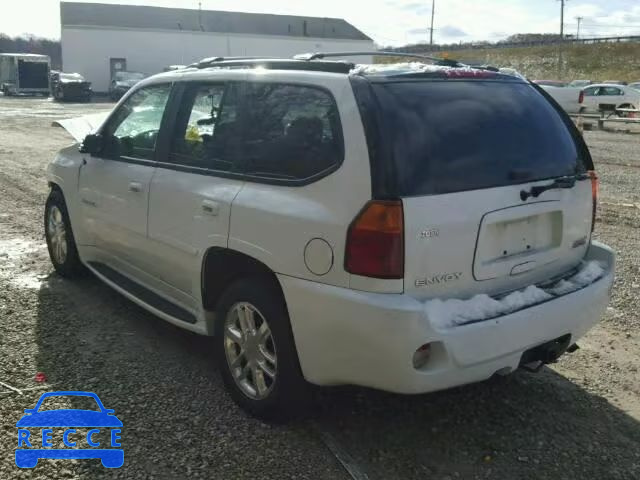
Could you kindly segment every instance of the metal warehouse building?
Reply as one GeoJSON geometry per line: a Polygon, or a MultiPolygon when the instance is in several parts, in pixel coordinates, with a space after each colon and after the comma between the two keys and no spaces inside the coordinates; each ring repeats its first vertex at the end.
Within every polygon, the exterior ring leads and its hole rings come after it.
{"type": "Polygon", "coordinates": [[[373,51],[373,40],[346,21],[341,19],[166,8],[157,7],[90,3],[61,2],[61,39],[63,71],[79,72],[92,82],[94,91],[106,92],[114,72],[119,69],[143,72],[149,74],[160,72],[169,65],[187,64],[209,56],[290,56],[298,53],[320,51],[373,51]]]}

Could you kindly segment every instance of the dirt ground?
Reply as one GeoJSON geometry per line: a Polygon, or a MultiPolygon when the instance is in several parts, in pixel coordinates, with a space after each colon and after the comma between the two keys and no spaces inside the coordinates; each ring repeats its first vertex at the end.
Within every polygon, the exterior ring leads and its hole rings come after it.
{"type": "Polygon", "coordinates": [[[337,458],[350,456],[356,478],[385,479],[640,479],[640,134],[584,132],[601,178],[601,201],[595,235],[618,251],[617,277],[612,303],[601,323],[580,342],[581,349],[538,373],[518,372],[510,376],[430,395],[400,396],[351,387],[319,390],[311,419],[284,425],[269,425],[249,418],[236,408],[224,392],[210,348],[210,340],[180,330],[154,317],[91,277],[75,282],[63,280],[52,272],[43,237],[43,206],[48,192],[43,169],[58,149],[72,142],[64,130],[50,126],[52,120],[111,108],[111,104],[58,104],[49,100],[0,98],[0,383],[0,434],[0,478],[84,479],[103,478],[337,479],[350,477],[337,458]],[[113,408],[123,423],[124,468],[105,470],[97,460],[42,460],[34,470],[19,470],[14,463],[17,434],[15,424],[26,408],[32,408],[42,392],[53,390],[95,390],[107,408],[113,408]],[[45,384],[34,381],[37,371],[46,374],[45,384]],[[22,396],[5,385],[23,389],[22,396]]]}

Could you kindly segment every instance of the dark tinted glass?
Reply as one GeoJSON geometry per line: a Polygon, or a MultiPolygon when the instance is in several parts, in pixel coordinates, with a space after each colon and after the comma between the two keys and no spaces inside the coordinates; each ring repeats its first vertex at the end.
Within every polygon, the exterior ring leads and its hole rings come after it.
{"type": "Polygon", "coordinates": [[[508,185],[572,174],[585,171],[577,151],[576,144],[566,124],[551,104],[531,86],[522,82],[500,81],[446,81],[394,82],[374,83],[373,89],[379,105],[377,122],[380,130],[380,161],[388,163],[379,168],[391,176],[391,193],[402,196],[440,194],[508,185]]]}
{"type": "Polygon", "coordinates": [[[232,83],[228,84],[199,84],[193,83],[186,86],[176,120],[176,124],[173,133],[169,161],[174,164],[204,168],[223,171],[231,171],[239,156],[239,150],[241,131],[237,123],[237,85],[232,83]]]}
{"type": "Polygon", "coordinates": [[[343,153],[343,147],[341,129],[337,108],[331,94],[320,89],[296,85],[265,83],[254,83],[247,86],[248,91],[246,99],[247,113],[243,125],[243,155],[247,174],[267,178],[282,180],[298,180],[307,179],[327,171],[341,162],[343,153]]]}

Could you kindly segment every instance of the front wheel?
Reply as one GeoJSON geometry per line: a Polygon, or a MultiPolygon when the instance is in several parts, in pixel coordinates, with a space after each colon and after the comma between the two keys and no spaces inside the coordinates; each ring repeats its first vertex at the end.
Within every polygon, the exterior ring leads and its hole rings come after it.
{"type": "Polygon", "coordinates": [[[52,190],[46,202],[44,224],[46,241],[51,261],[57,273],[64,277],[74,277],[81,273],[83,269],[78,254],[64,198],[62,194],[59,190],[52,190]]]}
{"type": "Polygon", "coordinates": [[[308,389],[301,372],[285,303],[278,287],[271,278],[254,277],[240,280],[230,286],[220,300],[217,312],[217,322],[214,340],[216,344],[216,356],[224,382],[233,400],[250,414],[263,419],[280,419],[300,413],[307,404],[308,389]]]}

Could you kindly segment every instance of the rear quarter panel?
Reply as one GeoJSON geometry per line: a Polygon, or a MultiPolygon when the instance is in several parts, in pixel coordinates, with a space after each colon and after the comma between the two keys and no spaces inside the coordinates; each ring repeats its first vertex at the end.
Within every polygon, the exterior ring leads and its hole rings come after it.
{"type": "Polygon", "coordinates": [[[230,224],[229,248],[244,253],[261,261],[277,273],[339,286],[349,286],[350,275],[343,268],[346,233],[349,224],[367,201],[371,198],[371,181],[368,151],[359,112],[348,77],[343,75],[302,72],[267,72],[251,73],[248,80],[259,82],[281,82],[323,87],[331,92],[337,104],[343,130],[345,153],[343,162],[339,169],[315,182],[304,186],[290,186],[272,185],[247,181],[233,203],[230,224]],[[312,273],[305,263],[305,247],[314,238],[323,239],[330,246],[332,253],[332,266],[326,274],[320,275],[312,273]]]}

